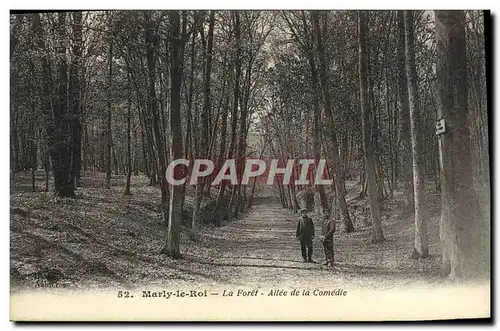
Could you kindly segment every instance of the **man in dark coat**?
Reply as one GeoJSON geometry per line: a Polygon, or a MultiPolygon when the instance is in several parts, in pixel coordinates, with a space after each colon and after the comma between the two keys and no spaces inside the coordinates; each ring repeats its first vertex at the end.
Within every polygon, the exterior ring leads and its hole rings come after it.
{"type": "Polygon", "coordinates": [[[297,225],[296,236],[300,241],[302,257],[303,257],[303,262],[310,262],[315,263],[312,259],[313,248],[312,241],[313,237],[314,239],[315,232],[313,220],[307,215],[307,209],[304,208],[300,210],[301,216],[299,220],[297,225]]]}
{"type": "Polygon", "coordinates": [[[329,212],[324,212],[324,217],[321,236],[321,240],[323,245],[326,259],[325,265],[333,267],[334,259],[334,249],[333,245],[334,233],[336,230],[336,226],[335,219],[330,216],[329,212]]]}

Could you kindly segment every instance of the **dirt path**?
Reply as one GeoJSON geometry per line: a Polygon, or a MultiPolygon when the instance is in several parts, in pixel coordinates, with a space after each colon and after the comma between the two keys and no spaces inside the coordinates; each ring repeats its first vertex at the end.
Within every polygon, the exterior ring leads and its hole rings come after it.
{"type": "MultiPolygon", "coordinates": [[[[212,247],[206,256],[206,261],[192,261],[216,268],[217,278],[224,282],[257,288],[266,288],[277,285],[294,287],[308,284],[321,287],[339,286],[349,284],[358,287],[390,287],[420,283],[430,284],[437,281],[438,255],[434,253],[429,259],[417,261],[408,259],[406,252],[411,250],[410,232],[399,230],[410,227],[400,220],[390,228],[386,228],[387,242],[375,246],[368,243],[370,228],[358,226],[356,233],[348,234],[338,231],[335,235],[335,266],[331,268],[323,266],[324,258],[323,248],[319,239],[321,224],[319,215],[311,214],[315,222],[316,237],[313,243],[313,259],[318,263],[303,263],[298,242],[295,237],[295,231],[298,214],[283,208],[275,200],[261,198],[259,203],[252,208],[240,219],[220,228],[205,232],[201,237],[201,241],[212,247]]],[[[433,242],[436,235],[431,235],[433,242]]]]}
{"type": "MultiPolygon", "coordinates": [[[[216,230],[219,244],[211,257],[212,263],[221,267],[220,272],[227,272],[234,281],[242,285],[275,283],[284,280],[301,282],[315,273],[331,274],[331,271],[322,268],[320,263],[303,263],[298,242],[295,237],[296,222],[298,218],[296,214],[279,206],[275,201],[259,203],[239,220],[224,227],[216,230]]],[[[322,246],[318,237],[314,241],[313,260],[324,262],[322,246]]],[[[319,223],[316,230],[319,234],[319,223]]]]}
{"type": "MultiPolygon", "coordinates": [[[[407,257],[412,250],[413,222],[411,217],[401,215],[397,204],[386,202],[382,211],[385,242],[375,245],[369,243],[371,226],[367,223],[369,209],[367,201],[354,199],[355,194],[350,194],[349,207],[356,231],[350,234],[345,234],[341,223],[335,235],[335,268],[323,267],[324,255],[319,236],[321,226],[320,215],[310,214],[315,222],[317,235],[314,241],[314,259],[318,264],[302,262],[299,244],[295,237],[297,214],[283,208],[273,196],[256,198],[252,207],[235,220],[220,227],[205,226],[195,238],[189,237],[189,226],[184,227],[181,236],[181,251],[183,259],[173,260],[159,253],[165,242],[167,229],[161,218],[158,203],[159,190],[147,186],[145,181],[135,183],[133,197],[123,197],[122,185],[115,185],[111,191],[100,188],[80,188],[78,199],[59,199],[50,194],[36,192],[14,193],[11,197],[11,280],[20,287],[33,287],[40,278],[51,279],[65,287],[90,288],[115,287],[128,288],[146,286],[224,286],[231,285],[268,288],[274,286],[301,286],[306,285],[326,287],[350,284],[357,287],[392,287],[407,284],[427,284],[439,282],[438,208],[431,208],[432,217],[428,225],[430,258],[423,260],[412,260],[407,257]]],[[[439,202],[438,196],[429,200],[439,202]]]]}

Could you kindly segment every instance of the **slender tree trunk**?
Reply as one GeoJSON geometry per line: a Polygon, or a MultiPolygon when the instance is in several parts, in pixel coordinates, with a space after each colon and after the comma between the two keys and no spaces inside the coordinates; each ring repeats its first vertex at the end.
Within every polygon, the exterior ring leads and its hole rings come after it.
{"type": "Polygon", "coordinates": [[[360,98],[362,117],[362,126],[364,151],[366,174],[367,179],[370,204],[370,210],[373,223],[372,239],[372,243],[378,243],[384,240],[381,223],[380,209],[376,184],[372,145],[370,139],[370,111],[368,103],[367,78],[367,70],[368,60],[366,57],[366,39],[367,23],[366,12],[361,11],[358,13],[359,49],[359,70],[360,92],[360,98]]]}
{"type": "MultiPolygon", "coordinates": [[[[209,126],[208,117],[211,110],[210,89],[210,79],[212,64],[212,57],[213,39],[215,19],[215,11],[211,10],[210,14],[209,23],[208,38],[206,56],[206,64],[204,74],[204,89],[203,87],[204,99],[203,108],[201,116],[202,127],[201,132],[201,139],[206,142],[209,141],[209,126]]],[[[192,233],[197,234],[200,220],[200,207],[203,197],[203,189],[206,181],[204,177],[203,179],[200,179],[196,186],[195,207],[193,212],[192,225],[192,233]]],[[[209,144],[205,143],[203,148],[201,148],[199,157],[203,159],[208,157],[209,148],[209,144]]]]}
{"type": "MultiPolygon", "coordinates": [[[[247,103],[248,97],[244,90],[243,92],[243,100],[240,98],[240,102],[244,103],[240,106],[241,111],[239,121],[239,130],[238,135],[239,139],[237,149],[236,170],[237,172],[238,184],[234,186],[232,201],[230,202],[230,206],[232,206],[234,202],[235,208],[234,217],[238,218],[238,213],[240,212],[240,208],[245,205],[241,203],[242,193],[242,187],[241,183],[243,175],[244,166],[245,162],[246,140],[246,130],[247,108],[247,103]]],[[[246,77],[245,81],[244,86],[250,86],[251,73],[252,69],[252,61],[250,58],[248,66],[246,70],[246,77]]],[[[239,40],[239,35],[236,39],[239,40]]],[[[239,21],[238,23],[238,30],[239,28],[239,21]]]]}
{"type": "Polygon", "coordinates": [[[139,141],[137,133],[137,125],[135,122],[133,125],[133,139],[134,143],[133,150],[133,160],[134,176],[139,176],[139,171],[143,169],[140,169],[139,161],[139,157],[137,154],[138,143],[139,141]]]}
{"type": "MultiPolygon", "coordinates": [[[[14,180],[15,175],[20,169],[19,156],[18,121],[17,119],[19,115],[19,89],[12,87],[19,85],[19,69],[11,66],[10,73],[11,94],[10,113],[11,122],[10,123],[10,128],[11,156],[10,154],[12,176],[14,180]]],[[[12,63],[14,59],[13,55],[15,54],[19,40],[20,35],[18,32],[22,27],[22,15],[16,15],[13,26],[11,29],[10,38],[10,62],[12,63]]],[[[37,15],[33,22],[33,31],[36,36],[43,33],[40,22],[39,16],[37,15]],[[38,23],[34,23],[36,19],[38,19],[38,23]]],[[[38,41],[36,46],[40,46],[40,42],[38,41]]]]}
{"type": "Polygon", "coordinates": [[[483,275],[488,276],[490,263],[489,252],[489,224],[482,216],[473,183],[470,142],[468,102],[467,98],[468,90],[465,37],[464,29],[465,19],[463,11],[436,11],[437,71],[437,82],[439,99],[438,119],[445,119],[445,131],[439,138],[442,190],[442,210],[440,224],[440,231],[443,269],[443,274],[455,279],[472,279],[483,275]]]}
{"type": "MultiPolygon", "coordinates": [[[[180,18],[179,11],[169,11],[169,15],[171,27],[170,41],[171,49],[170,55],[171,93],[170,132],[171,152],[170,154],[172,159],[179,159],[183,157],[182,144],[181,119],[180,113],[181,103],[181,92],[183,69],[183,61],[181,49],[183,48],[180,31],[180,18]]],[[[162,251],[174,259],[181,258],[180,247],[180,236],[182,213],[182,186],[177,185],[172,187],[172,192],[170,196],[170,201],[168,231],[166,244],[162,251]]],[[[182,175],[182,168],[177,166],[173,170],[173,174],[174,178],[179,179],[182,175]]]]}
{"type": "MultiPolygon", "coordinates": [[[[248,208],[251,208],[253,200],[256,184],[257,178],[254,178],[253,185],[252,183],[252,188],[250,196],[248,200],[248,208]]],[[[262,157],[266,149],[267,144],[267,140],[266,140],[263,145],[259,157],[259,159],[262,159],[262,157]]]]}
{"type": "MultiPolygon", "coordinates": [[[[132,100],[132,96],[130,82],[128,87],[127,104],[127,172],[126,185],[124,195],[131,195],[130,186],[131,186],[132,164],[131,141],[131,121],[132,113],[131,115],[132,100]]],[[[130,81],[130,73],[128,76],[129,83],[130,81]]]]}
{"type": "Polygon", "coordinates": [[[286,193],[288,197],[288,207],[290,210],[294,210],[294,212],[297,212],[297,208],[293,202],[293,199],[291,191],[291,185],[287,185],[286,193]]]}
{"type": "Polygon", "coordinates": [[[141,108],[141,104],[138,96],[136,101],[137,103],[139,117],[139,121],[141,137],[142,147],[144,166],[144,174],[148,177],[152,176],[151,175],[151,171],[149,167],[149,159],[148,155],[149,147],[149,143],[146,136],[145,132],[145,128],[143,112],[141,108]]]}
{"type": "Polygon", "coordinates": [[[332,150],[332,163],[334,175],[334,182],[338,196],[339,204],[343,219],[345,232],[349,233],[355,230],[351,221],[346,200],[346,194],[344,184],[344,179],[342,165],[339,159],[339,151],[336,134],[333,129],[335,125],[329,90],[328,76],[322,41],[321,33],[319,25],[319,13],[316,11],[312,11],[311,14],[313,22],[313,28],[316,39],[316,44],[320,67],[320,73],[321,87],[325,112],[327,116],[328,128],[330,134],[332,150]]]}
{"type": "Polygon", "coordinates": [[[107,159],[106,164],[106,188],[109,189],[111,188],[112,162],[112,107],[113,85],[113,35],[111,34],[109,42],[108,55],[108,83],[107,90],[108,88],[107,105],[106,130],[106,155],[107,159]]]}
{"type": "MultiPolygon", "coordinates": [[[[29,141],[29,163],[31,168],[32,186],[32,191],[36,193],[36,181],[37,159],[37,149],[38,139],[37,130],[35,119],[37,118],[36,111],[36,105],[33,98],[30,98],[29,105],[31,109],[31,115],[33,120],[31,121],[29,131],[30,136],[29,141]]],[[[34,77],[31,77],[33,81],[28,83],[29,87],[29,90],[32,95],[35,95],[35,89],[32,82],[36,81],[34,77]]],[[[30,59],[30,67],[34,74],[34,66],[30,59]]]]}
{"type": "Polygon", "coordinates": [[[398,59],[398,69],[399,77],[398,81],[400,109],[401,141],[402,174],[404,185],[405,199],[408,212],[409,211],[414,209],[414,197],[412,171],[411,142],[410,114],[408,100],[408,90],[406,74],[405,59],[405,24],[404,11],[398,11],[398,32],[399,30],[397,51],[398,59]]]}
{"type": "MultiPolygon", "coordinates": [[[[236,73],[235,80],[233,102],[233,107],[231,117],[232,122],[231,129],[231,139],[230,146],[228,152],[228,159],[233,158],[236,142],[236,134],[238,119],[238,110],[240,91],[241,62],[241,51],[240,42],[241,34],[239,16],[239,11],[234,11],[235,25],[236,51],[235,65],[235,69],[236,73]]],[[[227,207],[228,220],[232,220],[232,213],[235,195],[234,189],[227,207]]],[[[225,189],[226,184],[222,181],[220,189],[218,199],[222,199],[225,189]]]]}
{"type": "Polygon", "coordinates": [[[429,256],[427,232],[427,226],[428,212],[425,197],[424,171],[422,159],[423,155],[423,148],[422,144],[423,140],[421,118],[419,106],[420,102],[417,83],[418,79],[416,70],[414,42],[413,15],[413,11],[405,11],[406,60],[406,69],[408,81],[408,88],[411,128],[412,155],[413,161],[413,178],[415,214],[415,242],[413,251],[410,256],[413,258],[425,258],[429,256]]]}
{"type": "MultiPolygon", "coordinates": [[[[224,98],[224,102],[222,108],[223,113],[222,113],[221,136],[219,154],[216,165],[216,171],[220,170],[224,162],[224,158],[226,154],[226,147],[227,125],[227,118],[229,110],[230,104],[230,96],[228,92],[224,98]]],[[[220,226],[220,218],[217,216],[223,196],[224,190],[221,186],[225,185],[223,181],[220,184],[220,189],[216,200],[216,204],[214,212],[214,218],[216,221],[217,226],[220,226]]]]}
{"type": "MultiPolygon", "coordinates": [[[[156,62],[155,49],[157,37],[156,38],[155,23],[150,16],[151,12],[146,12],[145,16],[146,28],[145,32],[146,54],[148,73],[148,94],[150,111],[152,118],[153,133],[158,154],[158,161],[154,163],[158,165],[159,178],[160,184],[163,221],[167,224],[169,220],[169,195],[168,184],[166,176],[167,164],[167,159],[160,127],[161,121],[158,109],[158,102],[155,85],[156,81],[156,62]]],[[[183,158],[181,156],[177,158],[183,158]]]]}
{"type": "Polygon", "coordinates": [[[282,207],[284,208],[288,208],[288,204],[285,192],[281,182],[278,182],[278,186],[281,200],[282,200],[282,207]]]}
{"type": "Polygon", "coordinates": [[[72,130],[72,165],[70,183],[75,186],[79,185],[78,180],[81,171],[82,157],[82,135],[81,114],[82,102],[81,98],[82,82],[82,59],[81,61],[83,44],[82,37],[82,12],[72,12],[73,20],[72,29],[74,38],[73,49],[73,58],[70,70],[70,93],[71,111],[73,116],[72,130]]]}
{"type": "MultiPolygon", "coordinates": [[[[196,65],[195,66],[196,52],[196,42],[197,30],[193,29],[191,38],[190,61],[190,67],[189,88],[188,90],[186,86],[186,82],[184,85],[186,90],[185,92],[187,107],[187,118],[184,151],[185,158],[190,160],[191,164],[195,157],[196,151],[195,151],[196,138],[194,137],[196,134],[193,129],[194,124],[192,111],[192,107],[194,95],[194,81],[196,65]]],[[[187,183],[182,184],[182,209],[184,209],[185,197],[187,183]]],[[[195,11],[193,22],[193,27],[198,25],[198,16],[195,11]]]]}

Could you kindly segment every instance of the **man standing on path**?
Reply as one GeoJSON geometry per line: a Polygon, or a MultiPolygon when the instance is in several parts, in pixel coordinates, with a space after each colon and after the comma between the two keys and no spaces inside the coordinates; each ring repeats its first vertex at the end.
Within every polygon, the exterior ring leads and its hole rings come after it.
{"type": "Polygon", "coordinates": [[[321,239],[324,249],[326,260],[325,265],[333,267],[334,261],[334,252],[333,241],[334,233],[336,229],[335,219],[330,217],[329,211],[324,211],[324,218],[323,222],[321,239]]]}
{"type": "Polygon", "coordinates": [[[303,262],[308,262],[315,263],[312,259],[313,248],[312,241],[313,237],[314,239],[315,231],[313,221],[307,214],[307,210],[308,209],[304,208],[300,210],[301,216],[299,220],[297,225],[296,236],[300,241],[302,257],[303,257],[303,262]]]}
{"type": "Polygon", "coordinates": [[[323,210],[323,223],[321,237],[321,241],[323,245],[326,259],[324,265],[333,267],[334,261],[334,234],[336,230],[336,220],[340,217],[340,213],[338,201],[338,197],[334,197],[332,205],[331,215],[328,210],[323,210]]]}

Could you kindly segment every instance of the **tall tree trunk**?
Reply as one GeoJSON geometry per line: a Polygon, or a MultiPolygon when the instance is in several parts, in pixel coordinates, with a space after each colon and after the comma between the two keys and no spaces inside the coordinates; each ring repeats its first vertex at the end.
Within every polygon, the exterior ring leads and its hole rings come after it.
{"type": "Polygon", "coordinates": [[[74,183],[70,183],[71,169],[71,137],[70,128],[72,120],[71,117],[71,111],[68,107],[68,69],[66,57],[66,14],[62,12],[58,12],[58,35],[59,39],[58,44],[58,94],[57,105],[53,108],[58,112],[54,113],[55,131],[55,147],[57,150],[55,157],[59,160],[53,164],[55,165],[54,172],[54,180],[60,182],[56,186],[56,192],[59,196],[66,197],[74,197],[74,183]]]}
{"type": "Polygon", "coordinates": [[[327,118],[332,147],[332,163],[334,175],[334,182],[338,196],[339,204],[343,219],[345,232],[349,233],[355,230],[350,217],[346,200],[346,194],[344,184],[344,179],[342,165],[339,159],[339,151],[336,134],[334,130],[334,125],[335,125],[329,89],[328,76],[324,51],[319,23],[318,11],[312,11],[311,14],[312,18],[318,56],[319,58],[321,87],[324,107],[327,118]]]}
{"type": "Polygon", "coordinates": [[[425,199],[425,192],[423,160],[423,149],[422,118],[419,107],[420,103],[417,83],[418,79],[417,74],[415,60],[413,17],[413,11],[405,11],[406,60],[406,64],[408,83],[408,88],[411,128],[412,155],[413,161],[413,176],[415,215],[415,240],[413,252],[411,254],[411,258],[425,258],[429,256],[427,232],[427,224],[428,214],[427,205],[425,199]]]}
{"type": "MultiPolygon", "coordinates": [[[[241,195],[242,190],[241,185],[245,161],[246,139],[246,130],[247,108],[247,98],[245,95],[245,89],[243,92],[243,98],[240,98],[240,103],[243,103],[240,106],[241,111],[239,121],[238,143],[237,148],[236,171],[237,172],[238,184],[234,186],[233,193],[230,203],[230,207],[234,204],[235,208],[234,217],[238,218],[238,214],[240,210],[240,206],[244,205],[240,200],[242,196],[241,195]]],[[[248,84],[249,89],[250,84],[252,65],[252,60],[250,59],[245,75],[246,77],[244,84],[244,88],[248,84]]],[[[237,41],[240,42],[239,30],[240,30],[239,22],[239,18],[237,18],[238,30],[237,41]]]]}
{"type": "MultiPolygon", "coordinates": [[[[210,14],[209,23],[208,38],[206,56],[206,64],[204,72],[204,89],[203,87],[204,99],[203,108],[201,116],[202,127],[201,130],[201,139],[205,142],[209,141],[209,124],[208,117],[211,110],[210,89],[210,79],[212,64],[212,56],[213,40],[215,17],[215,11],[211,10],[210,14]]],[[[192,221],[192,233],[196,234],[198,230],[200,219],[200,207],[203,196],[203,190],[206,179],[206,177],[202,179],[198,179],[198,182],[196,186],[195,206],[192,221]]],[[[209,149],[209,144],[205,143],[204,146],[200,150],[199,158],[203,159],[208,157],[209,149]]]]}
{"type": "Polygon", "coordinates": [[[410,119],[408,91],[405,62],[405,24],[404,11],[398,11],[398,32],[399,30],[397,51],[398,59],[398,74],[399,100],[400,104],[401,146],[402,172],[402,176],[404,184],[405,198],[407,209],[409,211],[414,209],[412,167],[411,146],[410,119]]]}
{"type": "MultiPolygon", "coordinates": [[[[11,100],[10,105],[10,116],[11,120],[10,125],[11,159],[11,167],[13,178],[16,172],[20,170],[21,166],[19,160],[19,144],[18,133],[19,101],[20,88],[13,88],[18,85],[20,79],[19,68],[10,66],[10,82],[11,86],[10,93],[11,100]]],[[[18,33],[22,26],[22,19],[21,15],[16,15],[14,23],[10,35],[10,62],[14,63],[14,56],[19,40],[20,34],[18,33]]],[[[33,31],[37,37],[38,34],[42,29],[39,22],[36,26],[34,20],[33,25],[33,31]]],[[[39,46],[39,42],[37,42],[37,46],[39,46]]],[[[39,21],[39,15],[38,17],[38,23],[39,21]]]]}
{"type": "Polygon", "coordinates": [[[360,98],[362,117],[363,142],[364,150],[365,166],[370,204],[370,210],[373,223],[372,238],[372,243],[378,243],[384,240],[382,229],[378,195],[375,174],[375,168],[373,158],[372,144],[370,138],[370,110],[368,102],[367,79],[368,60],[366,57],[366,39],[367,23],[366,12],[360,11],[358,15],[359,47],[359,70],[360,92],[360,98]]]}
{"type": "Polygon", "coordinates": [[[136,94],[137,98],[136,97],[136,102],[138,109],[139,121],[141,137],[142,147],[144,166],[144,174],[148,177],[152,176],[151,175],[151,171],[149,167],[149,152],[148,154],[149,148],[149,142],[146,136],[145,131],[145,123],[144,116],[143,112],[141,108],[141,103],[138,94],[136,94]]]}
{"type": "MultiPolygon", "coordinates": [[[[36,104],[34,98],[30,98],[29,105],[31,109],[31,116],[33,120],[30,122],[29,133],[30,136],[29,141],[29,164],[31,168],[32,178],[32,191],[36,193],[36,181],[37,159],[37,154],[38,136],[37,132],[38,130],[35,119],[37,118],[36,109],[36,104]]],[[[30,77],[33,80],[28,83],[29,94],[35,95],[36,91],[33,82],[37,81],[31,74],[30,77]]],[[[33,73],[35,72],[33,63],[30,59],[29,66],[33,73]]]]}
{"type": "Polygon", "coordinates": [[[106,188],[109,189],[111,188],[112,161],[112,108],[113,84],[113,35],[111,32],[110,36],[108,52],[108,83],[107,90],[108,88],[107,103],[106,130],[106,188]]]}
{"type": "Polygon", "coordinates": [[[78,179],[80,175],[82,160],[82,136],[81,113],[81,106],[82,74],[81,76],[82,68],[82,49],[83,45],[82,36],[82,12],[72,12],[73,21],[72,28],[74,40],[73,43],[73,56],[70,71],[70,102],[72,115],[73,119],[72,124],[72,165],[70,182],[74,185],[79,185],[78,179]]]}
{"type": "MultiPolygon", "coordinates": [[[[194,95],[194,81],[196,65],[195,66],[196,52],[196,42],[197,30],[193,28],[191,39],[190,62],[190,67],[189,88],[184,84],[186,90],[185,92],[187,107],[187,112],[186,116],[187,118],[185,139],[184,148],[184,154],[185,158],[190,160],[191,164],[195,157],[196,132],[193,132],[193,121],[192,107],[194,95]]],[[[184,209],[185,197],[187,182],[182,185],[182,209],[184,209]]],[[[193,19],[193,27],[197,26],[198,22],[198,16],[195,11],[193,19]]]]}
{"type": "MultiPolygon", "coordinates": [[[[226,154],[226,147],[227,125],[227,116],[229,111],[230,103],[230,97],[229,93],[227,93],[224,100],[223,109],[222,121],[220,146],[219,153],[216,170],[220,170],[222,167],[224,162],[224,158],[226,154]]],[[[219,190],[214,211],[214,217],[217,226],[220,226],[220,217],[218,217],[218,211],[220,207],[220,204],[223,198],[225,187],[223,189],[224,182],[221,182],[220,185],[220,190],[219,190]]]]}
{"type": "MultiPolygon", "coordinates": [[[[313,150],[315,162],[315,167],[317,168],[319,161],[321,157],[321,125],[320,120],[321,122],[320,95],[320,88],[318,82],[318,76],[316,67],[314,59],[314,55],[312,45],[308,52],[308,61],[311,73],[312,88],[313,96],[313,109],[314,113],[313,118],[313,150]]],[[[323,185],[315,185],[316,191],[318,192],[322,209],[324,212],[329,210],[328,202],[325,193],[323,185]]]]}
{"type": "Polygon", "coordinates": [[[445,131],[439,138],[442,190],[442,207],[440,225],[440,231],[443,267],[443,274],[455,279],[471,279],[483,275],[489,275],[489,224],[482,216],[473,183],[470,143],[470,135],[468,121],[468,87],[466,61],[465,33],[464,31],[465,19],[463,11],[436,11],[437,71],[437,82],[439,99],[438,119],[445,119],[445,131]]]}
{"type": "MultiPolygon", "coordinates": [[[[169,11],[169,15],[171,26],[170,40],[171,50],[170,54],[171,96],[170,129],[170,138],[171,158],[174,160],[182,158],[183,154],[182,147],[181,116],[180,116],[182,76],[183,74],[183,61],[181,49],[183,48],[180,32],[180,18],[179,11],[169,11]]],[[[170,198],[169,218],[167,239],[166,244],[162,251],[171,257],[176,259],[181,257],[180,248],[180,236],[182,213],[182,186],[177,185],[172,187],[170,198]]],[[[183,172],[181,167],[177,166],[173,170],[172,176],[177,179],[181,177],[183,172]]]]}
{"type": "MultiPolygon", "coordinates": [[[[160,127],[161,122],[158,107],[158,102],[155,85],[156,83],[156,64],[155,49],[157,37],[156,38],[155,23],[152,19],[150,12],[145,12],[145,18],[146,28],[145,33],[146,57],[148,72],[148,95],[150,111],[152,118],[153,133],[158,153],[158,161],[154,163],[159,165],[159,175],[161,194],[161,201],[163,220],[167,225],[169,218],[169,195],[168,184],[166,176],[167,165],[166,152],[165,153],[163,138],[160,127]]],[[[177,158],[183,158],[181,156],[177,158]]]]}
{"type": "Polygon", "coordinates": [[[128,74],[128,78],[129,84],[128,83],[127,104],[127,172],[126,185],[124,195],[131,195],[130,186],[131,186],[132,164],[131,141],[131,121],[132,113],[131,115],[132,101],[132,96],[130,82],[130,74],[128,74]]]}
{"type": "MultiPolygon", "coordinates": [[[[236,74],[234,84],[233,104],[231,118],[232,122],[231,129],[231,137],[230,146],[228,152],[228,159],[233,158],[236,142],[236,134],[238,119],[238,110],[240,91],[241,62],[241,49],[240,45],[241,33],[240,27],[239,12],[235,11],[233,14],[235,19],[235,27],[236,49],[235,68],[236,74]]],[[[232,208],[234,201],[234,189],[226,209],[227,211],[228,219],[232,219],[232,208]]],[[[225,181],[222,180],[218,196],[219,202],[223,197],[225,190],[226,185],[225,181]]]]}

